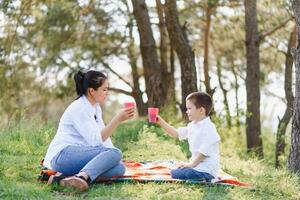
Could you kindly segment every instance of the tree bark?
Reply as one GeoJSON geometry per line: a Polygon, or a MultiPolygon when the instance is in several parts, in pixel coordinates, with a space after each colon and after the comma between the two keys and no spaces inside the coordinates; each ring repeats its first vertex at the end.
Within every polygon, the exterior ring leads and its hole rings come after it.
{"type": "Polygon", "coordinates": [[[185,104],[185,100],[186,96],[192,92],[197,91],[197,80],[195,63],[194,56],[194,52],[189,44],[184,32],[180,25],[179,20],[177,8],[176,1],[172,0],[166,0],[165,7],[166,5],[165,15],[166,13],[166,18],[167,28],[171,42],[178,56],[180,62],[181,68],[181,103],[180,107],[184,116],[186,111],[185,104]]]}
{"type": "Polygon", "coordinates": [[[224,103],[226,114],[226,122],[228,127],[231,127],[232,125],[231,121],[231,117],[230,113],[228,100],[227,98],[227,94],[228,92],[224,87],[222,80],[221,66],[220,59],[217,59],[217,69],[218,81],[224,97],[223,103],[224,103]]]}
{"type": "Polygon", "coordinates": [[[236,125],[237,129],[239,135],[241,134],[240,121],[240,113],[238,91],[239,87],[238,80],[238,75],[235,69],[235,67],[233,59],[231,59],[231,61],[232,67],[231,67],[233,75],[234,75],[234,85],[235,95],[235,99],[236,107],[235,105],[236,112],[235,127],[236,125]]]}
{"type": "Polygon", "coordinates": [[[285,148],[285,134],[287,126],[292,116],[293,112],[293,104],[294,98],[292,88],[292,76],[293,58],[291,52],[291,47],[295,47],[296,41],[296,25],[290,35],[288,46],[288,49],[286,54],[285,71],[285,80],[284,82],[285,94],[287,102],[287,106],[285,112],[283,116],[279,121],[276,138],[275,162],[275,167],[277,168],[281,166],[280,162],[279,157],[284,154],[285,148]]]}
{"type": "Polygon", "coordinates": [[[245,10],[245,17],[246,39],[246,52],[247,66],[246,79],[247,101],[247,114],[246,121],[247,129],[246,127],[247,141],[247,148],[248,152],[252,152],[260,158],[263,158],[263,146],[261,136],[260,113],[260,98],[259,75],[260,71],[259,50],[259,37],[257,25],[256,0],[244,0],[245,10]]]}
{"type": "Polygon", "coordinates": [[[212,98],[213,96],[214,90],[213,92],[210,85],[209,66],[209,45],[210,31],[211,21],[212,9],[208,4],[206,8],[205,7],[205,12],[206,16],[205,17],[204,36],[204,59],[203,63],[204,69],[204,81],[206,89],[206,91],[212,98]]]}
{"type": "Polygon", "coordinates": [[[162,80],[164,84],[164,91],[166,91],[166,101],[168,104],[173,102],[174,104],[175,100],[174,75],[174,68],[168,66],[168,51],[169,53],[168,44],[168,35],[167,33],[165,20],[164,13],[164,9],[161,0],[156,0],[156,5],[159,21],[160,41],[160,57],[162,73],[162,80]]]}
{"type": "Polygon", "coordinates": [[[294,55],[296,56],[294,57],[296,77],[295,94],[292,124],[291,144],[289,156],[288,161],[288,168],[293,172],[298,174],[299,176],[300,170],[300,45],[299,47],[300,41],[300,2],[297,0],[292,1],[292,5],[296,21],[297,29],[297,44],[294,55]]]}
{"type": "Polygon", "coordinates": [[[159,21],[160,40],[160,57],[162,72],[165,75],[167,75],[169,70],[168,69],[168,61],[167,63],[168,54],[167,56],[168,50],[168,46],[167,42],[168,38],[167,33],[167,29],[166,31],[164,16],[163,7],[160,0],[156,0],[156,5],[159,21]]]}
{"type": "Polygon", "coordinates": [[[137,60],[137,56],[135,52],[135,47],[133,33],[133,16],[131,15],[129,6],[127,2],[127,0],[123,1],[127,8],[128,13],[129,17],[129,25],[128,23],[129,29],[129,37],[128,54],[129,60],[131,67],[132,71],[131,71],[133,83],[132,91],[132,95],[136,102],[137,109],[140,116],[146,115],[147,111],[147,106],[144,102],[142,97],[143,93],[140,89],[139,79],[140,77],[138,73],[137,60]]]}
{"type": "Polygon", "coordinates": [[[161,66],[158,60],[158,56],[156,50],[155,42],[152,31],[147,7],[144,0],[132,0],[133,8],[133,13],[135,17],[137,24],[139,34],[140,38],[140,46],[142,57],[144,70],[144,74],[146,85],[146,91],[148,98],[148,105],[151,106],[162,107],[165,103],[165,96],[166,94],[163,90],[162,78],[161,73],[161,66]]]}
{"type": "Polygon", "coordinates": [[[171,69],[170,73],[172,77],[171,79],[170,77],[169,90],[168,89],[167,94],[171,94],[172,95],[167,95],[167,102],[176,102],[176,98],[175,85],[175,57],[174,48],[171,42],[170,43],[170,71],[171,69]]]}
{"type": "MultiPolygon", "coordinates": [[[[130,44],[131,47],[129,47],[129,55],[130,63],[132,71],[133,84],[132,93],[133,98],[135,99],[138,112],[139,115],[142,116],[146,115],[147,111],[147,105],[148,104],[144,103],[142,96],[143,94],[139,87],[139,78],[137,66],[136,61],[137,63],[135,56],[134,58],[131,51],[130,53],[133,44],[130,44]]],[[[133,42],[132,40],[131,43],[133,42]]]]}

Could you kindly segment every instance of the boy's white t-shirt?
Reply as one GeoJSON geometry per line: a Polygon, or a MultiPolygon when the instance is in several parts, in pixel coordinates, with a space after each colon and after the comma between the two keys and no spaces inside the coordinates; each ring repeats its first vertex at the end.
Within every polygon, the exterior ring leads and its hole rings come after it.
{"type": "Polygon", "coordinates": [[[216,178],[218,173],[220,169],[219,149],[220,137],[213,122],[209,119],[211,118],[207,117],[199,122],[190,122],[187,127],[182,127],[178,129],[178,136],[180,140],[187,139],[189,144],[189,149],[192,155],[189,161],[193,161],[195,157],[201,153],[207,157],[197,165],[194,169],[201,172],[205,172],[210,174],[216,178]]]}
{"type": "Polygon", "coordinates": [[[94,146],[103,145],[107,147],[113,148],[114,147],[110,138],[102,142],[102,137],[100,137],[101,130],[105,127],[105,125],[102,119],[102,112],[101,108],[98,103],[94,106],[91,105],[87,98],[84,95],[79,98],[71,103],[67,108],[62,116],[60,120],[58,129],[56,134],[49,146],[44,160],[44,164],[46,167],[51,169],[51,161],[53,157],[66,147],[70,145],[81,146],[94,146]]]}

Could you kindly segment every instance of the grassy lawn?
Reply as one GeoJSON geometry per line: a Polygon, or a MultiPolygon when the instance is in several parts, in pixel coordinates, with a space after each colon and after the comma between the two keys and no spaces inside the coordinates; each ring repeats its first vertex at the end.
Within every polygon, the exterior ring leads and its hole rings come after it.
{"type": "MultiPolygon", "coordinates": [[[[222,138],[221,153],[222,168],[227,172],[238,177],[243,181],[252,183],[255,187],[255,191],[240,187],[231,188],[213,187],[201,187],[197,185],[169,184],[171,183],[149,183],[145,184],[137,183],[96,184],[91,187],[88,192],[83,193],[79,193],[73,190],[62,188],[58,186],[48,186],[36,181],[39,162],[43,157],[52,138],[55,133],[56,125],[51,124],[49,125],[34,121],[24,121],[17,124],[12,123],[10,126],[0,128],[0,199],[269,199],[300,199],[300,193],[299,180],[296,176],[291,174],[285,169],[276,170],[272,165],[274,152],[274,136],[264,135],[264,142],[265,160],[250,159],[245,153],[245,140],[243,135],[238,135],[235,129],[228,130],[220,127],[219,132],[222,138]]],[[[123,152],[124,159],[141,161],[148,160],[187,160],[188,152],[186,143],[177,141],[166,136],[160,128],[154,126],[150,126],[142,119],[136,121],[127,123],[119,127],[113,139],[115,146],[119,147],[123,152]]]]}

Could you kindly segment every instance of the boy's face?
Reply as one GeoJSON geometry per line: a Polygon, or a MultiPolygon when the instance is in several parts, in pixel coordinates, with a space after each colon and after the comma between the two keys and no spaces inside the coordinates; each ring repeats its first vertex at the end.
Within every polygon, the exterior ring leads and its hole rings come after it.
{"type": "Polygon", "coordinates": [[[186,106],[187,110],[186,112],[190,121],[198,121],[202,119],[206,116],[205,113],[205,109],[203,107],[197,108],[196,107],[193,103],[192,101],[188,100],[186,102],[186,106]]]}

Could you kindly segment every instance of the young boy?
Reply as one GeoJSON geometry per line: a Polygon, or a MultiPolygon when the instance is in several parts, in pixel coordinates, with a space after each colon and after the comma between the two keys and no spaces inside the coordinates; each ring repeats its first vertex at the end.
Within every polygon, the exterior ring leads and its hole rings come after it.
{"type": "Polygon", "coordinates": [[[157,118],[157,122],[168,134],[181,140],[187,139],[189,144],[189,149],[192,155],[189,163],[180,163],[177,169],[171,170],[172,178],[181,179],[201,179],[210,182],[213,178],[217,177],[218,172],[220,167],[219,160],[219,147],[220,137],[218,134],[215,126],[208,115],[210,113],[212,106],[212,102],[211,98],[208,94],[201,92],[195,92],[188,95],[186,99],[186,106],[187,110],[186,112],[190,121],[187,127],[182,127],[177,130],[166,122],[159,115],[157,118]]]}

